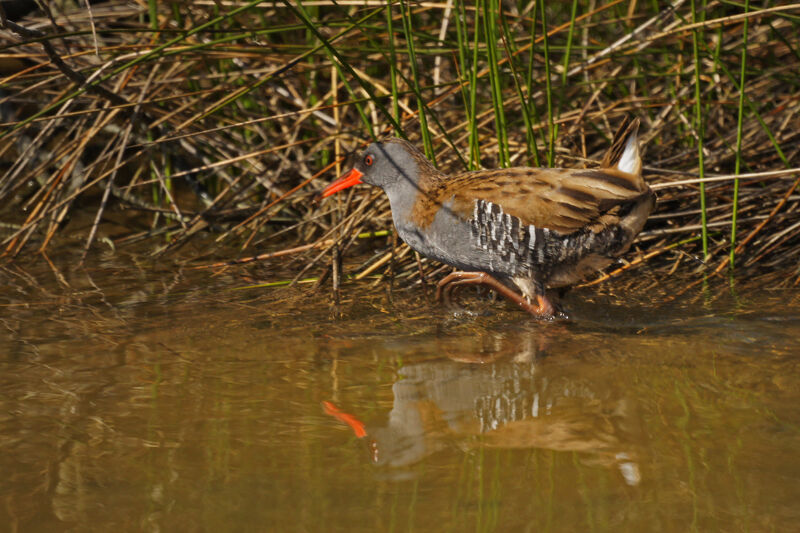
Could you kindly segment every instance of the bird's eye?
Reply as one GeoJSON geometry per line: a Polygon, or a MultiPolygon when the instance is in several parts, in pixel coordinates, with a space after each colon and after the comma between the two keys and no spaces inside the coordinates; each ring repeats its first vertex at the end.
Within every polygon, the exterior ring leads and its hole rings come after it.
{"type": "Polygon", "coordinates": [[[368,166],[370,166],[372,165],[374,161],[373,156],[369,155],[366,155],[364,159],[364,163],[368,166]]]}

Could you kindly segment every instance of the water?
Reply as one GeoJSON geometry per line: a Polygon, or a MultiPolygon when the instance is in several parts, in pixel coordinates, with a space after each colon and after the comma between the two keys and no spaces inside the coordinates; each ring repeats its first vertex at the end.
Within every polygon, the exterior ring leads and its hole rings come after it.
{"type": "Polygon", "coordinates": [[[51,269],[41,263],[8,267],[0,273],[5,291],[0,294],[0,472],[0,531],[609,531],[788,531],[800,520],[800,371],[800,307],[797,293],[739,289],[736,296],[702,300],[700,287],[664,304],[665,288],[614,296],[586,289],[569,296],[570,322],[537,323],[500,303],[481,303],[486,316],[456,316],[427,302],[418,289],[396,294],[391,305],[383,294],[367,295],[364,287],[346,286],[339,319],[332,318],[327,290],[317,298],[306,289],[236,289],[249,284],[234,272],[212,278],[208,272],[99,264],[86,270],[51,269]]]}

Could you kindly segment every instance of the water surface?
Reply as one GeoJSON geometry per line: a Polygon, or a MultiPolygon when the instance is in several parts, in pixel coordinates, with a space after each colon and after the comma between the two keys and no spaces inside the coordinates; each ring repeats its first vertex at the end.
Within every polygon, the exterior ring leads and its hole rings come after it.
{"type": "Polygon", "coordinates": [[[480,303],[481,316],[457,316],[428,302],[419,289],[395,293],[392,301],[361,286],[345,286],[341,308],[331,310],[327,288],[316,296],[307,289],[236,289],[249,283],[234,273],[212,278],[208,272],[108,265],[61,271],[40,263],[6,267],[0,274],[5,291],[0,297],[0,470],[0,523],[8,531],[465,531],[709,531],[787,531],[800,521],[800,371],[800,309],[798,293],[739,288],[733,295],[703,299],[701,287],[665,303],[674,286],[610,296],[603,290],[580,289],[566,299],[572,320],[540,324],[501,303],[480,303]]]}

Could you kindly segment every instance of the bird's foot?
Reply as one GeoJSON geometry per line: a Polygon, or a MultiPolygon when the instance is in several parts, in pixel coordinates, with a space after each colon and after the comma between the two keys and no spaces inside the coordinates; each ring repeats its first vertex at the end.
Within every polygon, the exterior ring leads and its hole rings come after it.
{"type": "Polygon", "coordinates": [[[458,276],[452,276],[459,273],[454,273],[447,276],[437,284],[436,299],[437,302],[444,302],[445,307],[456,315],[473,315],[474,313],[459,305],[456,301],[456,294],[461,285],[463,280],[458,276]]]}
{"type": "Polygon", "coordinates": [[[484,272],[470,272],[458,271],[450,274],[441,280],[437,285],[436,300],[445,302],[448,307],[452,307],[453,291],[466,285],[475,285],[487,287],[515,303],[521,308],[540,319],[549,319],[555,317],[556,309],[545,295],[537,295],[537,306],[535,306],[521,295],[515,292],[492,276],[484,272]]]}
{"type": "Polygon", "coordinates": [[[568,320],[569,316],[568,314],[559,303],[557,298],[554,300],[549,298],[545,295],[540,295],[536,294],[536,302],[539,307],[535,307],[531,304],[543,318],[551,319],[568,320]]]}

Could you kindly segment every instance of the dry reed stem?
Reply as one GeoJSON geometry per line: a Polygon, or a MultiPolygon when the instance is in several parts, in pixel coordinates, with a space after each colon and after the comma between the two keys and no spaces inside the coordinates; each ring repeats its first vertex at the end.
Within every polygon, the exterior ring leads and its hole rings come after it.
{"type": "MultiPolygon", "coordinates": [[[[0,73],[5,93],[0,94],[1,123],[0,224],[15,228],[0,241],[6,257],[49,248],[77,206],[88,206],[92,216],[84,240],[88,254],[105,221],[114,219],[122,208],[139,212],[151,229],[136,228],[112,238],[117,247],[150,238],[160,253],[176,249],[199,233],[212,232],[217,244],[247,250],[283,245],[286,254],[253,254],[260,262],[295,257],[302,273],[334,253],[345,257],[357,231],[392,228],[386,200],[378,193],[357,191],[342,201],[312,202],[322,180],[342,172],[345,155],[365,145],[365,118],[375,132],[390,133],[393,128],[365,88],[388,108],[393,96],[383,44],[394,37],[397,51],[406,49],[399,21],[392,36],[372,18],[361,26],[353,23],[382,2],[303,2],[304,8],[319,7],[317,26],[359,79],[343,78],[317,38],[307,34],[283,3],[266,3],[229,21],[223,18],[234,6],[226,2],[185,2],[181,26],[166,10],[159,15],[161,35],[140,24],[143,9],[114,0],[88,9],[66,9],[63,15],[14,21],[21,33],[0,33],[15,68],[0,73]],[[213,19],[212,4],[223,16],[215,27],[163,48],[170,38],[213,19]],[[137,65],[98,82],[121,65],[143,58],[137,65]],[[90,90],[63,103],[77,83],[90,90]],[[21,42],[19,34],[46,40],[21,42]],[[51,106],[48,115],[26,119],[51,106]],[[155,240],[169,231],[167,244],[155,240]],[[54,24],[68,32],[57,36],[54,24]],[[262,15],[272,26],[261,27],[262,15]]],[[[707,20],[693,25],[685,0],[656,12],[640,5],[621,9],[625,32],[615,30],[622,0],[582,5],[573,21],[557,6],[548,6],[550,50],[558,50],[572,24],[583,42],[567,61],[566,86],[560,86],[562,59],[557,51],[551,81],[564,98],[552,121],[560,127],[554,153],[558,166],[589,166],[601,156],[612,130],[625,113],[641,117],[646,178],[660,194],[658,208],[638,242],[642,254],[587,283],[595,284],[645,265],[671,275],[691,274],[694,265],[679,258],[696,255],[699,223],[696,134],[692,117],[694,64],[689,45],[692,30],[704,31],[700,95],[707,110],[704,145],[708,225],[711,233],[710,270],[721,272],[727,255],[733,180],[740,183],[737,258],[739,269],[796,269],[800,202],[795,189],[800,168],[800,89],[796,80],[800,57],[795,39],[800,3],[740,12],[735,7],[709,2],[707,20]],[[742,173],[734,175],[736,78],[729,75],[737,64],[744,18],[750,21],[742,173]]],[[[414,88],[407,58],[401,53],[397,59],[399,123],[414,143],[421,137],[416,98],[419,93],[427,106],[437,163],[444,172],[462,170],[455,150],[466,153],[471,124],[465,118],[462,94],[471,87],[456,58],[454,21],[444,15],[452,2],[414,4],[414,26],[420,34],[444,35],[444,40],[417,40],[422,85],[414,88]]],[[[530,165],[521,103],[510,76],[532,74],[520,92],[539,109],[531,130],[536,137],[549,128],[543,107],[544,68],[539,33],[530,45],[532,3],[519,10],[503,7],[512,30],[511,54],[498,59],[505,112],[512,119],[507,134],[513,164],[530,165]]],[[[500,149],[488,90],[490,71],[481,55],[476,66],[478,105],[475,118],[483,166],[496,166],[500,149]]],[[[413,255],[380,240],[379,261],[365,263],[356,273],[361,279],[382,269],[408,287],[431,275],[413,255]]],[[[466,27],[472,38],[474,7],[467,7],[466,27]]]]}

